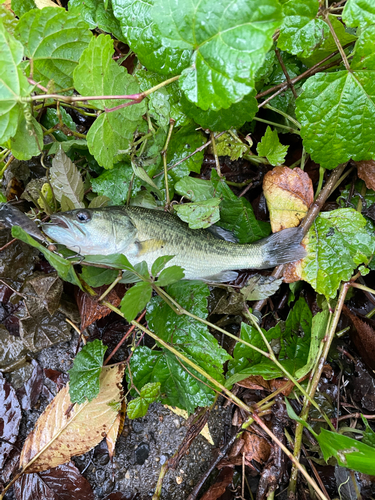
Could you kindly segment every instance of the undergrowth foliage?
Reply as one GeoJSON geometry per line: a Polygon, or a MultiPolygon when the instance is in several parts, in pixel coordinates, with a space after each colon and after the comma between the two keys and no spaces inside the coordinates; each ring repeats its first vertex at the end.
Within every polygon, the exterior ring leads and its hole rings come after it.
{"type": "MultiPolygon", "coordinates": [[[[372,0],[348,0],[341,10],[334,6],[325,8],[319,0],[150,0],[70,0],[66,9],[57,6],[38,9],[33,0],[12,0],[12,12],[0,4],[0,166],[3,175],[10,155],[22,161],[42,154],[47,166],[46,177],[32,200],[40,213],[125,204],[172,210],[193,229],[217,225],[232,232],[239,243],[251,243],[271,233],[270,223],[258,220],[248,199],[236,196],[217,165],[209,178],[199,179],[205,148],[210,146],[215,157],[243,158],[255,165],[282,166],[289,151],[282,134],[289,133],[302,140],[303,156],[291,166],[303,169],[308,156],[321,167],[316,197],[322,187],[325,172],[351,160],[372,160],[375,155],[375,11],[372,0]],[[251,135],[257,121],[267,125],[264,135],[254,148],[251,135]],[[72,117],[81,115],[91,120],[91,126],[82,134],[72,117]]],[[[240,338],[231,356],[217,341],[207,320],[209,288],[205,283],[183,281],[183,269],[177,266],[164,267],[173,256],[158,259],[149,271],[143,263],[133,267],[123,255],[77,259],[63,248],[58,256],[16,226],[12,235],[39,249],[63,279],[85,290],[114,283],[119,275],[123,283],[135,283],[125,295],[117,311],[132,323],[145,307],[148,327],[157,337],[154,348],[135,344],[126,374],[133,401],[129,409],[130,418],[142,417],[155,399],[193,412],[198,407],[208,407],[216,401],[218,387],[228,388],[251,375],[260,375],[266,380],[285,376],[299,380],[306,376],[321,353],[321,343],[330,326],[331,314],[342,281],[349,280],[360,265],[364,275],[375,251],[374,225],[353,208],[345,206],[318,214],[305,240],[307,255],[296,270],[297,278],[310,284],[321,297],[322,311],[314,317],[303,298],[296,301],[287,319],[266,331],[251,323],[249,314],[241,325],[240,338]],[[267,349],[276,342],[279,348],[277,359],[267,349]]],[[[97,397],[105,347],[97,340],[84,347],[71,371],[70,399],[77,405],[97,397]]],[[[325,429],[323,455],[327,460],[332,454],[342,462],[340,438],[325,429]]],[[[286,210],[291,195],[269,193],[266,200],[286,210]]],[[[351,455],[350,467],[369,473],[369,462],[351,455]]],[[[241,297],[240,310],[252,296],[245,293],[241,297]]],[[[357,442],[345,436],[345,450],[357,442]]],[[[371,449],[370,439],[358,453],[371,449]]],[[[304,216],[309,206],[298,209],[304,216]]],[[[289,300],[298,292],[294,285],[289,300]]]]}

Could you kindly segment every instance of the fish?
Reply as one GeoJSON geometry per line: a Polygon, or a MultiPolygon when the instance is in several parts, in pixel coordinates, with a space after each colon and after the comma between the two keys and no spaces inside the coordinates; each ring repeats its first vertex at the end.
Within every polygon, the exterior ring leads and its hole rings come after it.
{"type": "Polygon", "coordinates": [[[238,273],[234,270],[243,269],[264,269],[301,259],[307,254],[301,242],[303,236],[301,228],[291,228],[282,230],[252,244],[241,244],[223,239],[223,232],[220,228],[192,229],[175,215],[167,212],[135,206],[112,206],[95,209],[77,209],[52,215],[49,223],[42,224],[43,231],[51,239],[82,255],[101,255],[124,254],[133,266],[145,260],[149,270],[156,259],[163,256],[174,256],[165,266],[177,265],[184,269],[185,279],[212,282],[226,282],[234,280],[238,273]]]}

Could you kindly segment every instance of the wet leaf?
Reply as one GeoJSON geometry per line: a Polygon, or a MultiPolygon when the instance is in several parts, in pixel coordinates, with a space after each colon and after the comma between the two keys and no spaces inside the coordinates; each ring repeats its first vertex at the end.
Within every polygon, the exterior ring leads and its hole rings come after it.
{"type": "Polygon", "coordinates": [[[276,232],[286,228],[298,226],[299,222],[304,218],[313,200],[314,195],[312,183],[307,173],[298,168],[292,169],[280,166],[275,168],[267,173],[264,178],[263,185],[264,193],[270,213],[272,231],[276,232]]]}
{"type": "Polygon", "coordinates": [[[349,319],[353,326],[351,333],[351,338],[359,353],[368,367],[372,370],[375,370],[375,331],[369,320],[366,318],[361,319],[348,308],[344,304],[343,308],[343,312],[349,319]]]}
{"type": "Polygon", "coordinates": [[[90,201],[88,208],[99,208],[107,206],[110,200],[111,199],[106,196],[102,195],[98,196],[97,196],[90,201]]]}
{"type": "Polygon", "coordinates": [[[216,139],[216,147],[218,156],[229,156],[232,161],[236,160],[242,157],[248,150],[248,146],[239,140],[237,140],[228,133],[225,133],[216,139]]]}
{"type": "Polygon", "coordinates": [[[160,394],[160,381],[155,383],[148,383],[141,389],[139,397],[134,399],[129,402],[127,410],[127,414],[128,418],[132,419],[139,418],[145,416],[148,410],[150,404],[154,402],[159,398],[160,394]]]}
{"type": "Polygon", "coordinates": [[[138,313],[142,311],[146,305],[150,301],[152,294],[152,288],[150,284],[146,282],[139,282],[127,291],[122,300],[120,308],[125,317],[129,322],[135,319],[138,313]]]}
{"type": "Polygon", "coordinates": [[[280,287],[283,281],[282,277],[281,279],[276,279],[270,276],[254,275],[247,281],[245,286],[240,290],[241,294],[243,295],[245,300],[253,301],[256,300],[261,300],[269,297],[275,293],[280,287]]]}
{"type": "Polygon", "coordinates": [[[169,172],[174,182],[180,181],[183,177],[188,176],[190,172],[200,173],[202,163],[204,155],[203,151],[198,150],[196,154],[186,159],[185,158],[194,152],[206,142],[205,138],[201,132],[196,130],[192,124],[190,124],[182,127],[173,134],[168,147],[167,158],[167,163],[169,167],[182,160],[185,159],[182,163],[170,170],[169,172]]]}
{"type": "Polygon", "coordinates": [[[215,191],[213,185],[210,181],[192,177],[186,176],[177,182],[174,187],[177,193],[185,197],[194,202],[199,202],[212,199],[215,191]]]}
{"type": "Polygon", "coordinates": [[[252,467],[252,461],[254,460],[261,464],[267,462],[271,452],[271,448],[266,438],[255,433],[250,430],[242,434],[241,438],[236,441],[229,453],[228,458],[226,458],[219,463],[221,467],[242,465],[244,459],[246,465],[252,467]]]}
{"type": "Polygon", "coordinates": [[[61,295],[63,291],[63,282],[55,273],[48,275],[43,274],[32,278],[29,282],[32,286],[40,299],[43,305],[52,316],[58,309],[60,304],[61,295]]]}
{"type": "Polygon", "coordinates": [[[293,385],[285,379],[278,379],[266,380],[260,376],[250,376],[245,379],[238,382],[237,383],[240,387],[244,387],[253,390],[265,390],[268,392],[273,392],[282,389],[280,394],[287,396],[294,390],[293,385]]]}
{"type": "Polygon", "coordinates": [[[84,281],[90,286],[95,288],[104,285],[108,285],[112,283],[116,279],[118,275],[118,271],[113,269],[109,269],[90,266],[83,266],[81,276],[84,281]]]}
{"type": "Polygon", "coordinates": [[[43,147],[43,133],[42,128],[35,118],[31,117],[30,121],[26,123],[26,118],[22,118],[19,123],[16,135],[10,139],[9,143],[12,150],[12,154],[19,160],[28,160],[35,156],[39,155],[42,151],[43,147]]]}
{"type": "Polygon", "coordinates": [[[14,486],[15,495],[17,500],[94,500],[94,496],[90,484],[81,474],[72,461],[68,463],[39,473],[23,474],[16,482],[14,486]]]}
{"type": "Polygon", "coordinates": [[[17,439],[22,415],[20,405],[17,398],[16,393],[12,386],[7,382],[0,372],[0,419],[1,423],[0,430],[0,467],[2,470],[8,456],[14,447],[13,446],[17,439]]]}
{"type": "Polygon", "coordinates": [[[171,266],[161,271],[161,272],[156,283],[158,286],[162,286],[164,287],[168,285],[170,285],[184,278],[185,274],[184,275],[184,270],[179,266],[171,266]]]}
{"type": "Polygon", "coordinates": [[[21,454],[20,465],[28,470],[26,472],[40,472],[67,462],[72,456],[84,454],[101,441],[116,419],[118,412],[112,408],[115,403],[119,404],[122,394],[120,387],[124,372],[124,366],[116,365],[103,368],[100,377],[100,393],[93,401],[71,407],[71,403],[68,386],[61,390],[39,418],[33,431],[28,435],[21,454]]]}
{"type": "Polygon", "coordinates": [[[29,410],[35,406],[39,398],[40,394],[42,390],[43,382],[43,371],[39,364],[33,359],[31,362],[34,368],[32,372],[31,376],[21,388],[17,392],[17,396],[23,410],[29,410]]]}
{"type": "Polygon", "coordinates": [[[175,256],[161,256],[156,259],[152,266],[151,271],[152,276],[156,277],[170,260],[175,256]]]}
{"type": "Polygon", "coordinates": [[[56,199],[61,203],[64,196],[70,202],[68,206],[64,207],[64,210],[84,207],[83,199],[84,195],[84,187],[81,175],[77,168],[74,164],[61,148],[60,148],[52,161],[52,167],[50,171],[52,185],[56,199]]]}
{"type": "Polygon", "coordinates": [[[367,188],[370,189],[374,190],[375,188],[375,161],[373,160],[364,161],[366,160],[362,161],[356,162],[358,177],[364,180],[367,188]]]}
{"type": "Polygon", "coordinates": [[[220,470],[219,474],[214,484],[210,486],[206,492],[201,498],[201,500],[218,500],[225,493],[227,488],[231,483],[233,479],[234,471],[234,467],[225,467],[220,470]]]}
{"type": "Polygon", "coordinates": [[[86,399],[90,402],[99,395],[99,378],[102,370],[104,355],[107,349],[100,340],[97,339],[92,342],[86,344],[74,359],[73,366],[69,371],[70,382],[69,389],[70,398],[72,403],[82,404],[86,399]]]}
{"type": "Polygon", "coordinates": [[[175,205],[174,209],[179,218],[188,224],[191,229],[207,228],[214,224],[220,220],[220,213],[219,206],[221,202],[220,198],[212,198],[207,200],[193,203],[187,203],[179,205],[175,205]]]}
{"type": "Polygon", "coordinates": [[[280,165],[284,162],[287,151],[289,146],[284,146],[280,143],[276,129],[272,131],[270,127],[268,126],[264,135],[259,143],[258,142],[257,149],[258,155],[261,156],[266,157],[271,165],[275,166],[280,165]]]}
{"type": "Polygon", "coordinates": [[[10,368],[17,365],[17,363],[26,361],[25,353],[27,353],[27,349],[25,345],[21,339],[13,335],[10,335],[4,326],[0,324],[0,369],[6,371],[10,368]]]}
{"type": "Polygon", "coordinates": [[[363,27],[375,23],[375,8],[372,0],[348,0],[345,5],[343,12],[343,19],[348,26],[352,26],[354,27],[358,26],[363,27]]]}

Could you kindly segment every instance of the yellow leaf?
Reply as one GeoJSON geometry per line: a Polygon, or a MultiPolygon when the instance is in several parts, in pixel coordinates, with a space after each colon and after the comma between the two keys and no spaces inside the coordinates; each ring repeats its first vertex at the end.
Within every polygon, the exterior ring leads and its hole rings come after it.
{"type": "Polygon", "coordinates": [[[58,8],[59,6],[51,0],[34,0],[37,8],[39,9],[43,9],[45,7],[56,7],[58,8]]]}
{"type": "Polygon", "coordinates": [[[84,454],[99,443],[107,434],[115,422],[118,412],[114,407],[119,404],[122,398],[121,382],[124,374],[124,365],[104,366],[100,376],[100,393],[93,401],[71,407],[68,385],[60,391],[39,418],[34,429],[27,438],[21,453],[20,464],[28,473],[39,472],[52,468],[69,461],[72,456],[84,454]]]}
{"type": "MultiPolygon", "coordinates": [[[[205,424],[205,425],[200,433],[208,442],[209,444],[214,445],[214,442],[209,429],[208,424],[205,424]]],[[[186,420],[187,420],[188,416],[189,416],[187,412],[184,410],[166,405],[164,405],[164,406],[177,415],[180,416],[186,420]]]]}

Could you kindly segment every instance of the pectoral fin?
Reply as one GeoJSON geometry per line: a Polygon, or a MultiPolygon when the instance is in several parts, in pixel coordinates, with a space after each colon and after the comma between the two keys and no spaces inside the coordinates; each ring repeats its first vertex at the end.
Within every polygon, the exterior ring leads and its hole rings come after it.
{"type": "Polygon", "coordinates": [[[233,281],[237,278],[238,274],[237,272],[233,271],[224,271],[213,275],[200,278],[204,281],[208,283],[223,283],[231,281],[233,281]]]}
{"type": "Polygon", "coordinates": [[[138,253],[138,257],[157,251],[161,250],[165,246],[165,242],[164,240],[154,239],[150,239],[148,240],[136,242],[139,250],[138,253]]]}

